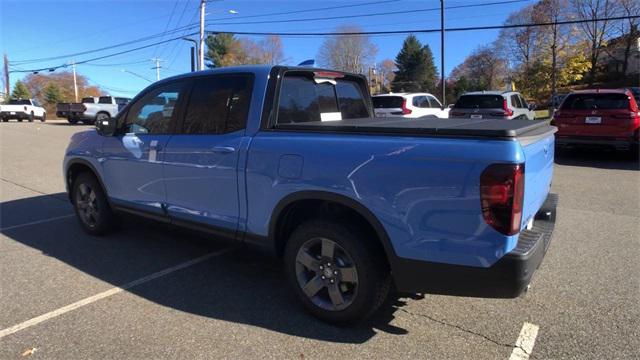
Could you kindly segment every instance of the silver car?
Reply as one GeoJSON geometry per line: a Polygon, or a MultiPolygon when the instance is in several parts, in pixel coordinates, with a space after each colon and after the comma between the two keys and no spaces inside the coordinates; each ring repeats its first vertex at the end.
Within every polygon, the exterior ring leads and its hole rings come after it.
{"type": "Polygon", "coordinates": [[[506,92],[494,91],[482,91],[480,92],[472,92],[466,93],[460,97],[450,110],[449,117],[454,118],[489,119],[505,119],[510,120],[514,119],[535,120],[535,105],[527,103],[520,93],[511,91],[506,92]]]}

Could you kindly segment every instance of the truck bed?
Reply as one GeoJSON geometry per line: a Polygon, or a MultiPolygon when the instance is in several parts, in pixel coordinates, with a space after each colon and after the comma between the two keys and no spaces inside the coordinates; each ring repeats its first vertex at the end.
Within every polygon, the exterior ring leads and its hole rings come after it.
{"type": "Polygon", "coordinates": [[[556,129],[544,121],[518,120],[483,119],[444,119],[432,117],[423,117],[418,119],[390,118],[366,118],[332,121],[295,123],[289,124],[278,124],[274,127],[283,130],[297,130],[320,131],[364,133],[381,133],[411,135],[428,135],[503,138],[514,138],[525,136],[541,135],[556,129]]]}

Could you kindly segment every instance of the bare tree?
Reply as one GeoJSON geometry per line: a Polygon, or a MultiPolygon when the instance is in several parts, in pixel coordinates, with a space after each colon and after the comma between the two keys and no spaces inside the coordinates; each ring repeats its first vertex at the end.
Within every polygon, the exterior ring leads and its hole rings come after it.
{"type": "MultiPolygon", "coordinates": [[[[634,42],[639,38],[640,32],[638,28],[639,24],[638,18],[631,18],[619,21],[615,27],[620,37],[622,38],[623,42],[622,75],[626,76],[628,71],[629,63],[634,42]]],[[[637,0],[617,0],[615,8],[619,10],[621,16],[635,16],[640,15],[640,2],[637,0]]]]}
{"type": "Polygon", "coordinates": [[[378,64],[379,71],[382,78],[381,80],[382,84],[382,88],[389,90],[395,75],[394,71],[398,69],[397,68],[393,60],[389,59],[386,59],[378,64]]]}
{"type": "Polygon", "coordinates": [[[274,35],[269,36],[259,43],[260,47],[261,47],[264,63],[273,65],[282,64],[287,61],[284,55],[282,41],[280,36],[274,35]]]}
{"type": "Polygon", "coordinates": [[[611,24],[608,20],[596,21],[596,19],[605,19],[611,16],[613,12],[613,1],[609,0],[572,0],[578,18],[582,20],[592,20],[581,24],[582,28],[585,32],[586,37],[590,45],[589,54],[591,65],[589,72],[588,81],[589,85],[593,85],[597,69],[597,64],[606,39],[611,29],[611,24]]]}
{"type": "Polygon", "coordinates": [[[503,87],[507,76],[507,69],[506,64],[503,59],[499,57],[497,51],[491,47],[480,47],[472,52],[463,63],[454,68],[450,77],[453,80],[459,80],[463,78],[468,85],[468,90],[495,90],[503,87]]]}
{"type": "MultiPolygon", "coordinates": [[[[371,42],[368,36],[360,35],[343,35],[328,37],[321,46],[318,55],[319,62],[321,66],[344,71],[356,73],[363,73],[365,68],[374,62],[375,56],[377,53],[377,46],[371,42]]],[[[336,29],[336,32],[362,32],[361,28],[354,26],[341,26],[336,29]]]]}

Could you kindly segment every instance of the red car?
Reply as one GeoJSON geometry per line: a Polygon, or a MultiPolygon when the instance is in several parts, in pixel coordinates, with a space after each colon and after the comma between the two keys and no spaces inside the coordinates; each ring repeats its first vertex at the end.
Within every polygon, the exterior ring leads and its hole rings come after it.
{"type": "Polygon", "coordinates": [[[620,149],[638,151],[640,120],[638,105],[631,91],[624,89],[597,89],[572,92],[565,98],[560,107],[553,115],[553,122],[558,128],[556,135],[556,145],[561,146],[610,146],[620,149]]]}

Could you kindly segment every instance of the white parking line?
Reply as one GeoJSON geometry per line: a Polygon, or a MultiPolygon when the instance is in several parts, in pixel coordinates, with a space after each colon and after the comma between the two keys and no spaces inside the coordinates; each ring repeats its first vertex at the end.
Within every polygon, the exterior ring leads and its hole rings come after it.
{"type": "Polygon", "coordinates": [[[525,322],[521,330],[518,338],[515,345],[516,346],[513,350],[509,359],[510,360],[527,360],[532,352],[538,332],[540,326],[526,322],[525,322]]]}
{"type": "Polygon", "coordinates": [[[0,330],[0,339],[12,334],[74,310],[102,299],[106,298],[124,291],[131,288],[177,271],[205,261],[213,257],[221,255],[231,250],[231,248],[226,248],[185,262],[125,284],[119,287],[115,287],[87,298],[81,300],[31,319],[2,330],[0,330]]]}
{"type": "Polygon", "coordinates": [[[66,215],[40,220],[27,223],[11,226],[3,228],[0,228],[0,231],[12,230],[13,229],[44,223],[62,219],[72,217],[76,215],[74,214],[68,214],[70,215],[66,215]]]}

